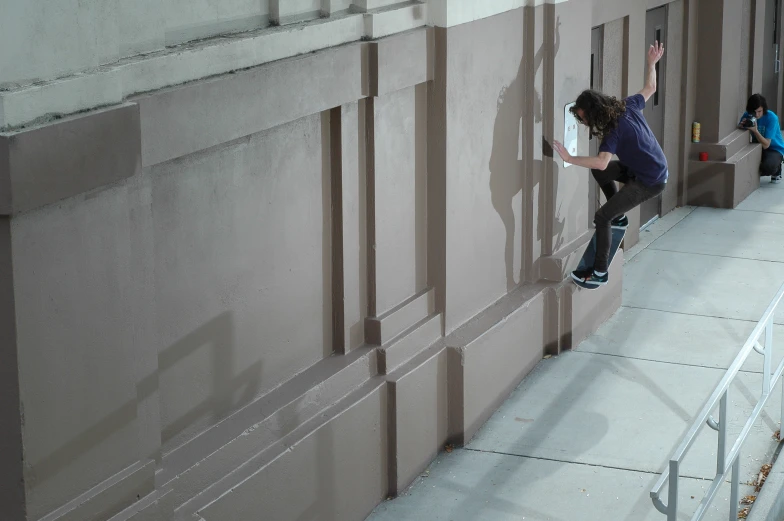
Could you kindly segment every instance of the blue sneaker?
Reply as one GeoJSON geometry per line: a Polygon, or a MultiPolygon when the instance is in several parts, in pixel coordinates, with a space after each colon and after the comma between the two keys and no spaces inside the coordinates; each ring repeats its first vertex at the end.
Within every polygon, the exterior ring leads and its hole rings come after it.
{"type": "Polygon", "coordinates": [[[611,221],[611,228],[616,229],[625,229],[629,226],[629,221],[625,214],[617,217],[611,221]]]}
{"type": "Polygon", "coordinates": [[[591,269],[587,269],[585,270],[574,270],[571,275],[573,279],[587,285],[596,286],[607,285],[609,278],[607,273],[601,276],[596,274],[596,272],[591,269]]]}

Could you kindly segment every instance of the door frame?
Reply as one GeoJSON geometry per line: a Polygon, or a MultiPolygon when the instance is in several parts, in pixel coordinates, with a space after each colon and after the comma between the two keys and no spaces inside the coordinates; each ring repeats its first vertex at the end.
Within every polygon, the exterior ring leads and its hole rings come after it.
{"type": "MultiPolygon", "coordinates": [[[[647,60],[647,49],[656,40],[666,45],[668,37],[669,4],[664,4],[658,7],[646,10],[645,33],[645,41],[644,48],[646,55],[643,60],[647,60]],[[648,18],[652,12],[661,10],[663,14],[661,25],[654,25],[652,34],[648,34],[648,18]]],[[[651,114],[652,107],[661,105],[660,112],[660,121],[657,121],[656,126],[660,135],[656,136],[660,146],[664,148],[665,107],[666,93],[666,79],[667,59],[666,55],[656,64],[657,84],[657,89],[646,105],[646,117],[651,114]]],[[[640,231],[644,229],[661,217],[662,209],[662,193],[656,197],[640,204],[640,231]],[[644,208],[649,211],[644,212],[644,208]]]]}

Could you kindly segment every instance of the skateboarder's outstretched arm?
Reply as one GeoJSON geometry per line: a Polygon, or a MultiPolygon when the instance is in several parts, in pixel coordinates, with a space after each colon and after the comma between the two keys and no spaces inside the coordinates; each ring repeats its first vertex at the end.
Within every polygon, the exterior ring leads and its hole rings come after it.
{"type": "Polygon", "coordinates": [[[643,89],[639,92],[643,97],[646,102],[657,91],[657,77],[655,64],[662,58],[664,51],[664,45],[657,42],[650,46],[647,55],[647,76],[646,83],[643,89]]]}
{"type": "Polygon", "coordinates": [[[605,170],[612,158],[613,154],[606,152],[601,152],[596,156],[572,156],[566,149],[563,144],[556,140],[553,143],[553,148],[565,162],[590,169],[599,170],[605,170]]]}

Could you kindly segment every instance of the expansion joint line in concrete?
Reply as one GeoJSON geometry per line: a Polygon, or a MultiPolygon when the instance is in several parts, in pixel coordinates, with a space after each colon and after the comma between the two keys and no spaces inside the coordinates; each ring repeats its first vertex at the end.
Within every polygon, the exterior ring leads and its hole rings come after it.
{"type": "MultiPolygon", "coordinates": [[[[603,353],[588,351],[573,350],[574,354],[588,355],[605,356],[625,359],[630,360],[650,362],[687,367],[698,368],[721,371],[726,371],[726,367],[707,366],[705,365],[684,363],[662,360],[651,359],[640,357],[636,357],[611,353],[603,353]]],[[[762,374],[762,371],[757,371],[746,369],[740,369],[739,372],[749,374],[762,374]]]]}
{"type": "Polygon", "coordinates": [[[745,319],[731,318],[720,316],[702,314],[694,313],[687,313],[679,311],[664,310],[662,309],[637,306],[626,305],[622,305],[622,308],[635,309],[640,310],[661,312],[664,313],[671,313],[681,315],[696,317],[712,318],[731,321],[744,322],[750,322],[756,324],[757,322],[753,320],[745,319]]]}
{"type": "MultiPolygon", "coordinates": [[[[563,460],[554,458],[550,458],[535,456],[530,456],[511,453],[500,451],[486,450],[463,447],[462,450],[480,453],[493,454],[528,459],[573,465],[578,465],[596,468],[638,473],[658,476],[661,473],[652,471],[615,466],[594,464],[589,463],[563,460]]],[[[694,476],[682,475],[680,477],[702,481],[711,481],[712,478],[707,478],[694,476]]]]}

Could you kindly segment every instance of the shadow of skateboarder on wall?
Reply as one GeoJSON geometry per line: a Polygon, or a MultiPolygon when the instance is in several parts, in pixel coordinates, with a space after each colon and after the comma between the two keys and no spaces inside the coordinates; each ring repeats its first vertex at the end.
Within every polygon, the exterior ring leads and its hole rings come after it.
{"type": "MultiPolygon", "coordinates": [[[[527,156],[532,155],[533,147],[528,145],[533,139],[529,127],[542,122],[543,118],[542,98],[538,91],[532,87],[537,73],[542,65],[548,41],[543,43],[534,56],[531,74],[526,74],[527,52],[523,56],[515,79],[499,93],[493,139],[493,148],[489,162],[492,203],[505,228],[505,261],[507,290],[513,289],[518,283],[515,279],[514,245],[516,228],[513,200],[520,191],[527,191],[523,195],[527,205],[534,205],[534,193],[543,173],[542,159],[533,160],[533,169],[527,169],[527,156]],[[533,92],[533,115],[526,114],[526,107],[529,102],[526,98],[526,92],[533,92]],[[532,177],[528,187],[525,181],[527,176],[532,177]],[[533,123],[526,119],[533,117],[533,123]]],[[[553,57],[558,53],[560,45],[560,19],[556,23],[553,57]]],[[[554,234],[560,235],[564,227],[564,220],[554,223],[554,234]]],[[[544,224],[540,218],[537,228],[537,239],[542,239],[544,224]]],[[[521,261],[520,282],[524,281],[525,263],[521,261]]],[[[532,217],[523,216],[523,224],[532,217]]],[[[543,157],[552,157],[552,150],[549,155],[543,153],[543,157]]],[[[522,250],[526,248],[524,240],[522,250]]]]}

